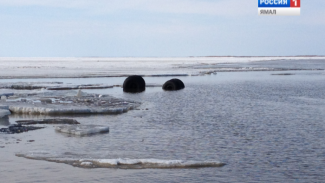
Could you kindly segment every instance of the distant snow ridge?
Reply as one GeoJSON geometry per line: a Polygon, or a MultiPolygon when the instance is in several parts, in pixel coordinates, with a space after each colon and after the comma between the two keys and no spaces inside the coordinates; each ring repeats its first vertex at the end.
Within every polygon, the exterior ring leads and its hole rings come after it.
{"type": "Polygon", "coordinates": [[[234,63],[242,63],[273,60],[280,60],[284,61],[288,60],[317,59],[324,59],[324,57],[313,57],[307,56],[303,57],[230,57],[188,57],[180,58],[182,57],[168,58],[131,58],[133,57],[125,58],[3,58],[5,57],[0,58],[0,63],[1,65],[0,70],[1,74],[0,78],[57,78],[68,77],[72,78],[87,77],[104,77],[117,76],[132,75],[183,74],[195,75],[204,70],[194,69],[188,66],[207,64],[234,63]]]}
{"type": "MultiPolygon", "coordinates": [[[[76,167],[89,168],[109,168],[132,169],[161,169],[184,168],[196,168],[217,167],[221,167],[226,164],[218,161],[196,161],[174,160],[150,159],[130,159],[126,158],[112,159],[75,159],[70,157],[68,158],[60,157],[51,157],[53,153],[42,151],[32,151],[27,153],[21,154],[16,154],[16,156],[30,159],[50,161],[50,162],[63,163],[71,165],[76,167]]],[[[56,156],[59,154],[55,154],[56,156]]]]}

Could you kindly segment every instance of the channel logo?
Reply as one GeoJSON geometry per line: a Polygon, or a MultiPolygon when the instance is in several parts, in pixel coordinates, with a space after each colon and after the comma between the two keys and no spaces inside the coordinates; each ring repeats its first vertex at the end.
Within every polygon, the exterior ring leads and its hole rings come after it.
{"type": "Polygon", "coordinates": [[[300,14],[300,12],[301,0],[258,0],[258,14],[263,16],[266,15],[270,15],[274,16],[278,15],[283,16],[299,16],[300,14]]]}

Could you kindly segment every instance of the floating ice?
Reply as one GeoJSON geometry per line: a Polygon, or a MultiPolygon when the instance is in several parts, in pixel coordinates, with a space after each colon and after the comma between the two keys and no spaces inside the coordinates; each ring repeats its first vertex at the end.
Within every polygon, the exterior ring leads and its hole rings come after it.
{"type": "Polygon", "coordinates": [[[81,89],[79,89],[77,95],[75,95],[79,98],[82,97],[81,89]]]}
{"type": "Polygon", "coordinates": [[[214,167],[220,167],[226,164],[224,164],[217,161],[194,161],[172,160],[150,159],[130,159],[127,158],[123,159],[83,159],[79,160],[80,163],[76,163],[76,165],[80,164],[81,168],[82,167],[84,162],[92,163],[93,166],[101,167],[102,168],[106,167],[107,168],[113,168],[118,167],[116,168],[135,169],[156,168],[193,168],[214,167]]]}
{"type": "Polygon", "coordinates": [[[109,131],[109,127],[105,126],[93,125],[62,125],[64,126],[59,126],[55,128],[56,131],[69,134],[81,136],[94,134],[101,133],[108,133],[109,131]]]}
{"type": "Polygon", "coordinates": [[[80,165],[84,167],[92,166],[94,164],[91,162],[82,162],[80,165]]]}
{"type": "MultiPolygon", "coordinates": [[[[37,89],[46,90],[44,89],[51,90],[66,90],[85,89],[99,89],[112,88],[114,87],[110,85],[96,84],[78,84],[80,85],[72,84],[64,84],[61,82],[13,82],[11,83],[0,83],[0,89],[4,88],[6,89],[25,90],[33,90],[37,89]]],[[[6,97],[13,95],[13,93],[3,93],[5,94],[0,94],[0,96],[8,96],[6,97]]]]}
{"type": "Polygon", "coordinates": [[[12,113],[8,110],[4,109],[0,109],[0,118],[4,117],[5,116],[9,115],[12,113]]]}
{"type": "Polygon", "coordinates": [[[161,169],[184,168],[194,168],[217,167],[221,167],[226,164],[218,161],[196,161],[174,160],[150,159],[130,159],[126,158],[112,159],[86,159],[74,158],[68,157],[70,158],[64,158],[64,155],[57,154],[52,152],[40,151],[32,151],[27,153],[20,153],[16,154],[16,156],[30,159],[50,161],[51,162],[63,163],[71,165],[76,167],[91,168],[109,168],[132,169],[161,169]]]}
{"type": "Polygon", "coordinates": [[[57,106],[52,106],[52,108],[48,107],[42,107],[24,106],[26,107],[20,106],[10,106],[9,110],[14,113],[31,114],[38,114],[55,115],[76,114],[120,114],[126,112],[131,109],[133,109],[133,107],[112,108],[90,108],[79,106],[81,107],[72,107],[74,106],[69,107],[63,106],[61,109],[59,105],[55,105],[57,106]]]}
{"type": "Polygon", "coordinates": [[[15,122],[22,125],[42,124],[80,124],[79,122],[74,119],[43,119],[39,120],[35,119],[37,120],[19,120],[15,122]]]}
{"type": "Polygon", "coordinates": [[[12,113],[23,114],[32,114],[53,115],[76,114],[120,114],[132,109],[133,109],[141,104],[138,102],[122,99],[115,98],[107,95],[103,95],[100,99],[98,94],[90,94],[83,92],[81,97],[79,98],[76,97],[77,93],[76,91],[48,91],[46,92],[26,92],[16,93],[12,98],[5,101],[0,101],[0,104],[4,104],[7,105],[12,113]]]}

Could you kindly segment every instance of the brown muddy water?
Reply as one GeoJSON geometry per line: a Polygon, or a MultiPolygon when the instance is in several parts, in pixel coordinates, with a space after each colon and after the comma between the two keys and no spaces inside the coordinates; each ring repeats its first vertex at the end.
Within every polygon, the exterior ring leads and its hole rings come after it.
{"type": "MultiPolygon", "coordinates": [[[[1,180],[8,182],[323,182],[325,178],[325,71],[289,71],[295,75],[271,75],[284,72],[260,72],[218,73],[217,75],[193,77],[179,77],[187,85],[183,91],[167,92],[158,87],[147,88],[145,92],[138,94],[129,94],[123,93],[121,88],[86,91],[104,94],[110,94],[114,96],[142,102],[138,110],[133,110],[120,115],[69,116],[77,120],[82,124],[107,125],[111,128],[109,133],[82,137],[78,137],[55,132],[53,125],[47,125],[45,129],[19,134],[0,134],[0,170],[1,180]],[[219,161],[227,164],[222,167],[215,167],[192,169],[131,169],[101,168],[91,169],[74,167],[70,165],[39,160],[33,160],[15,156],[16,153],[25,153],[31,151],[39,152],[44,151],[49,152],[53,157],[78,158],[112,159],[116,158],[149,159],[200,161],[219,161]]],[[[121,84],[125,78],[86,78],[84,79],[58,79],[16,80],[14,81],[61,81],[66,83],[95,84],[99,83],[112,84],[121,84]]],[[[45,118],[42,116],[19,115],[11,115],[8,122],[13,123],[17,120],[45,118]]],[[[162,84],[172,77],[161,77],[157,78],[145,77],[147,83],[162,84]]],[[[2,82],[11,82],[15,80],[3,80],[2,82]]],[[[2,122],[2,127],[9,124],[2,122]]]]}

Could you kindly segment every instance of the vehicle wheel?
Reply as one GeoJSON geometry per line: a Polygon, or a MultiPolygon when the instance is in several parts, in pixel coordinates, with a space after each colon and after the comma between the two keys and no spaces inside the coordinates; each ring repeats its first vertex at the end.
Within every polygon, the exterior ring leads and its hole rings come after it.
{"type": "Polygon", "coordinates": [[[184,89],[185,87],[184,83],[179,79],[175,78],[171,80],[173,81],[177,84],[179,89],[184,89]]]}
{"type": "Polygon", "coordinates": [[[171,91],[179,90],[185,88],[185,87],[184,83],[180,80],[175,78],[175,79],[168,80],[168,81],[164,83],[163,87],[162,87],[164,90],[171,91]]]}
{"type": "Polygon", "coordinates": [[[123,84],[123,90],[124,92],[137,93],[145,91],[145,84],[146,86],[144,79],[140,76],[134,75],[132,76],[128,76],[130,77],[126,78],[123,84]]]}

